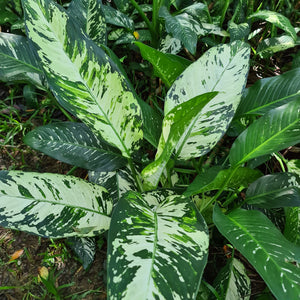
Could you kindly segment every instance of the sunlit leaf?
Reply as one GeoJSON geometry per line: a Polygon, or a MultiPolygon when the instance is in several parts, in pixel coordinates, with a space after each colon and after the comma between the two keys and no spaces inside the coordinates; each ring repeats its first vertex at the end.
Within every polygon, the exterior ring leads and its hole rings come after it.
{"type": "Polygon", "coordinates": [[[120,200],[113,215],[111,228],[109,232],[108,249],[108,298],[113,299],[195,299],[207,258],[208,244],[208,234],[206,224],[192,202],[167,191],[156,191],[142,194],[131,192],[120,200]]]}
{"type": "Polygon", "coordinates": [[[1,226],[32,233],[47,237],[58,238],[76,236],[93,236],[101,233],[109,229],[110,219],[109,215],[112,209],[112,202],[106,190],[101,186],[86,182],[76,177],[54,174],[26,173],[19,171],[0,171],[0,211],[1,215],[0,224],[1,226]]]}
{"type": "Polygon", "coordinates": [[[55,3],[49,0],[27,1],[23,0],[23,4],[25,15],[26,31],[39,57],[50,87],[60,104],[88,125],[96,134],[100,134],[106,141],[120,149],[124,157],[129,157],[139,149],[142,136],[141,112],[137,101],[127,84],[125,79],[114,64],[101,48],[76,29],[76,25],[63,9],[55,3]]]}

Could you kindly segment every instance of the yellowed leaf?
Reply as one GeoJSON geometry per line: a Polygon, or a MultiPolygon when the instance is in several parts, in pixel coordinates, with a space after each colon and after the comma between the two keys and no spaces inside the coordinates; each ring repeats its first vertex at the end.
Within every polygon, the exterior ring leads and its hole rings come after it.
{"type": "Polygon", "coordinates": [[[12,261],[18,259],[24,252],[24,250],[22,249],[20,250],[18,250],[13,253],[9,261],[12,261]]]}

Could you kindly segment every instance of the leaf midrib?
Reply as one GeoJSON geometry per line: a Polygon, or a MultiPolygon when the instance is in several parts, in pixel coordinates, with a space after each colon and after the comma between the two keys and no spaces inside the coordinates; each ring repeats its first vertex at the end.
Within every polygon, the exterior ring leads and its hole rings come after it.
{"type": "MultiPolygon", "coordinates": [[[[261,243],[246,229],[243,225],[239,223],[233,218],[227,215],[226,217],[230,220],[244,232],[246,233],[246,235],[250,237],[252,241],[254,241],[266,255],[269,259],[269,261],[273,262],[273,263],[277,269],[278,269],[279,273],[283,273],[283,274],[288,281],[294,283],[294,282],[290,280],[288,276],[287,277],[286,272],[283,272],[281,267],[277,264],[276,260],[274,259],[273,258],[261,243]]],[[[248,259],[244,253],[243,253],[247,259],[248,259]]],[[[288,265],[285,267],[288,268],[288,265]]],[[[254,256],[256,255],[254,254],[253,254],[254,256]]],[[[265,272],[264,276],[266,274],[265,272]]],[[[282,275],[281,279],[283,277],[282,275]]],[[[235,237],[234,239],[236,240],[235,237]]]]}
{"type": "Polygon", "coordinates": [[[34,202],[36,201],[40,203],[48,203],[52,205],[57,205],[65,207],[76,208],[81,209],[81,210],[90,212],[102,215],[110,217],[103,212],[100,212],[96,210],[90,209],[86,207],[76,206],[72,206],[72,205],[61,202],[58,202],[49,200],[34,198],[29,198],[22,196],[16,196],[4,195],[0,195],[0,198],[4,197],[7,198],[17,199],[30,201],[34,202]]]}
{"type": "MultiPolygon", "coordinates": [[[[86,88],[91,97],[94,101],[94,103],[98,106],[99,110],[100,110],[115,134],[121,143],[128,157],[130,157],[130,153],[123,141],[114,127],[110,121],[107,115],[102,109],[95,96],[91,91],[91,90],[88,86],[86,81],[83,79],[81,74],[77,67],[76,66],[76,70],[81,79],[81,81],[86,88]]],[[[52,22],[47,20],[46,16],[43,13],[40,7],[41,6],[38,6],[40,11],[40,16],[42,16],[45,21],[46,25],[47,23],[51,29],[51,32],[54,36],[57,42],[58,41],[65,56],[69,61],[74,66],[73,62],[66,51],[65,50],[65,44],[61,42],[59,38],[57,37],[56,33],[53,29],[52,24],[52,22]]],[[[86,44],[87,40],[83,38],[82,42],[86,44]]],[[[65,37],[69,36],[68,35],[68,32],[66,30],[65,37]]],[[[67,22],[69,21],[69,17],[67,14],[67,22]]],[[[32,16],[30,15],[29,19],[32,19],[32,16]]],[[[106,62],[111,66],[109,62],[110,61],[106,62]]],[[[57,7],[54,9],[58,9],[57,7]]]]}
{"type": "MultiPolygon", "coordinates": [[[[264,142],[259,145],[245,156],[238,162],[233,165],[238,165],[243,163],[247,161],[252,158],[254,158],[257,156],[252,157],[250,156],[254,153],[259,151],[259,149],[260,149],[275,138],[283,133],[287,130],[294,126],[299,120],[298,118],[293,122],[291,123],[282,130],[273,135],[268,139],[264,141],[264,142]]],[[[248,131],[247,134],[245,138],[245,141],[248,136],[248,131]]],[[[269,154],[267,153],[266,153],[264,154],[269,154]]],[[[262,153],[261,155],[263,155],[262,153]]]]}

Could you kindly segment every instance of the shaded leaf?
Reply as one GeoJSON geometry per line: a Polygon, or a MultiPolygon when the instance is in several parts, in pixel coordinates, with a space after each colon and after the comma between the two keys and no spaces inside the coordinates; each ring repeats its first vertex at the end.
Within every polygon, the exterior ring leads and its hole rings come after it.
{"type": "Polygon", "coordinates": [[[265,39],[260,42],[262,43],[259,43],[257,48],[256,51],[262,58],[267,58],[271,56],[275,53],[277,52],[286,50],[297,46],[300,45],[300,41],[299,37],[296,42],[291,36],[285,35],[283,36],[265,39]]]}
{"type": "Polygon", "coordinates": [[[39,86],[40,88],[43,87],[43,77],[42,72],[39,66],[36,58],[29,46],[27,38],[22,36],[1,32],[0,33],[0,81],[28,81],[39,86]]]}
{"type": "Polygon", "coordinates": [[[197,34],[198,27],[200,27],[199,23],[186,13],[183,13],[179,15],[173,16],[169,13],[166,7],[162,7],[160,10],[160,16],[165,19],[165,25],[166,31],[172,35],[176,39],[180,40],[187,49],[187,50],[193,54],[196,52],[197,40],[198,39],[197,34]]]}
{"type": "Polygon", "coordinates": [[[249,16],[248,15],[248,19],[261,19],[269,22],[280,28],[289,34],[295,40],[297,39],[297,35],[295,30],[291,24],[288,18],[287,18],[281,14],[273,11],[265,10],[261,10],[259,11],[254,13],[249,16]]]}
{"type": "Polygon", "coordinates": [[[94,237],[72,237],[67,239],[68,244],[75,253],[77,257],[80,261],[82,264],[84,269],[87,270],[94,260],[94,258],[96,251],[96,242],[94,237]]]}
{"type": "Polygon", "coordinates": [[[213,218],[215,224],[220,232],[230,241],[237,250],[241,252],[257,271],[263,279],[277,299],[298,299],[300,296],[300,269],[296,262],[300,263],[300,247],[288,241],[266,216],[260,212],[252,210],[248,211],[241,209],[236,209],[225,216],[219,207],[215,205],[213,218]]]}
{"type": "Polygon", "coordinates": [[[127,168],[122,168],[124,169],[117,170],[113,172],[101,172],[89,171],[89,181],[101,185],[107,189],[112,199],[114,204],[118,202],[125,193],[132,190],[137,190],[136,184],[134,179],[132,176],[131,171],[127,168]]]}
{"type": "Polygon", "coordinates": [[[236,139],[231,148],[229,155],[230,162],[232,166],[238,165],[248,161],[251,159],[278,151],[298,143],[300,142],[300,128],[299,124],[300,114],[300,99],[299,99],[271,110],[253,123],[236,139]]]}
{"type": "Polygon", "coordinates": [[[286,221],[284,232],[285,237],[290,241],[300,246],[300,207],[289,207],[285,209],[285,213],[286,221]]]}
{"type": "Polygon", "coordinates": [[[208,244],[208,232],[205,222],[191,201],[167,191],[155,191],[142,194],[131,192],[121,199],[117,206],[112,218],[112,225],[109,233],[108,248],[108,298],[113,299],[195,299],[207,258],[208,244]]]}
{"type": "Polygon", "coordinates": [[[264,208],[286,207],[289,206],[300,206],[300,178],[296,174],[290,173],[279,173],[275,174],[270,174],[262,177],[257,180],[250,185],[246,193],[246,203],[255,205],[256,206],[264,208]]]}
{"type": "Polygon", "coordinates": [[[81,123],[69,122],[62,122],[58,123],[54,123],[40,127],[30,132],[25,136],[24,141],[29,146],[61,161],[66,163],[90,170],[101,171],[105,171],[109,172],[122,167],[128,163],[127,159],[123,157],[120,152],[95,135],[87,126],[81,123]]]}
{"type": "Polygon", "coordinates": [[[105,18],[106,22],[109,24],[115,25],[121,27],[134,31],[134,24],[132,20],[125,14],[118,10],[113,8],[113,7],[105,5],[103,5],[102,8],[105,18]]]}
{"type": "Polygon", "coordinates": [[[242,187],[246,188],[252,182],[263,175],[260,171],[248,168],[242,167],[234,171],[234,175],[232,176],[233,169],[222,170],[222,168],[218,166],[215,166],[202,173],[198,175],[192,183],[191,183],[183,195],[188,196],[194,195],[208,191],[221,189],[233,191],[242,187]],[[227,183],[228,177],[230,179],[227,183]]]}
{"type": "Polygon", "coordinates": [[[111,212],[112,208],[112,202],[108,195],[106,190],[101,186],[86,182],[76,177],[54,174],[26,173],[19,171],[0,171],[0,224],[1,226],[36,234],[47,237],[58,238],[76,236],[93,236],[101,233],[105,231],[109,228],[110,220],[108,216],[111,212]]]}
{"type": "Polygon", "coordinates": [[[250,299],[251,291],[250,280],[247,275],[246,270],[243,264],[236,258],[233,258],[228,261],[226,265],[219,273],[214,281],[214,285],[216,290],[222,299],[227,300],[239,299],[248,300],[250,299]]]}

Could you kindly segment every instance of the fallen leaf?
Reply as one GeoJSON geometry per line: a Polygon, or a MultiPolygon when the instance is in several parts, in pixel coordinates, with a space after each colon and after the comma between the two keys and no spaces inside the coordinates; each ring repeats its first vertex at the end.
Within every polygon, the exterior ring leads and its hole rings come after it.
{"type": "Polygon", "coordinates": [[[49,273],[48,269],[44,266],[40,267],[39,270],[38,281],[41,281],[41,278],[45,279],[46,281],[49,275],[49,273]]]}
{"type": "Polygon", "coordinates": [[[22,249],[20,250],[18,250],[13,253],[9,261],[12,261],[18,259],[24,252],[24,250],[22,249]]]}

